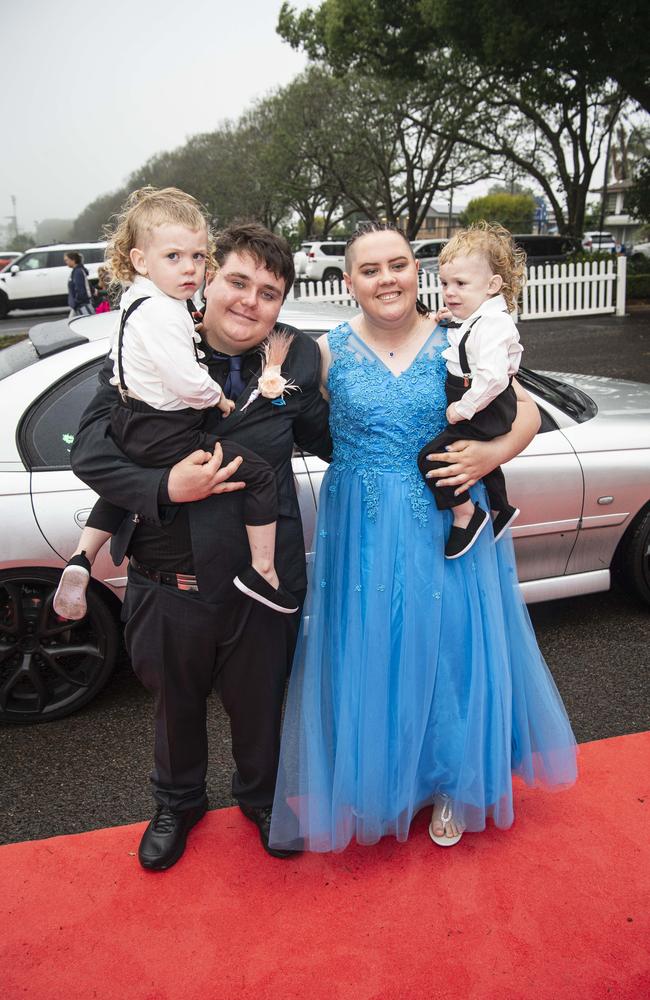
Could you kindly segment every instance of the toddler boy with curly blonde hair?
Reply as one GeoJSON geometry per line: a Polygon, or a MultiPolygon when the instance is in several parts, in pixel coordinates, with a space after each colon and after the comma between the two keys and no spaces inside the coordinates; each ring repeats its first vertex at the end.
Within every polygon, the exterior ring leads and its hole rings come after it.
{"type": "MultiPolygon", "coordinates": [[[[456,233],[443,248],[439,257],[439,275],[445,307],[436,314],[437,321],[447,325],[449,346],[443,353],[447,363],[446,394],[448,427],[421,450],[417,464],[440,509],[452,509],[453,523],[445,548],[445,558],[455,559],[469,551],[488,522],[488,513],[472,501],[467,490],[456,496],[453,490],[435,485],[437,465],[429,460],[429,454],[444,451],[451,442],[462,440],[490,440],[509,431],[516,415],[517,402],[512,380],[518,371],[522,350],[516,325],[511,316],[525,277],[525,253],[515,246],[511,234],[502,226],[483,222],[456,233]]],[[[493,514],[494,541],[498,541],[520,512],[508,502],[503,471],[498,467],[483,478],[493,514]]]]}

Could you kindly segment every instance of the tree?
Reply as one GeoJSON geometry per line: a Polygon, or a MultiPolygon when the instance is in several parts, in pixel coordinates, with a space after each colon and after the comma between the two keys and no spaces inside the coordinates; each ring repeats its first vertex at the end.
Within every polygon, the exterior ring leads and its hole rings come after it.
{"type": "Polygon", "coordinates": [[[319,197],[329,204],[328,226],[354,212],[368,218],[384,217],[394,223],[406,216],[406,234],[412,238],[424,222],[435,194],[489,175],[491,169],[484,154],[460,149],[456,138],[461,122],[467,122],[475,111],[475,100],[466,92],[460,93],[447,63],[429,78],[433,85],[404,88],[394,83],[353,73],[339,75],[315,66],[278,95],[281,104],[295,109],[282,127],[282,111],[275,120],[278,137],[287,148],[298,146],[293,174],[289,168],[286,175],[294,186],[292,206],[307,221],[307,212],[294,195],[302,187],[304,200],[308,192],[313,220],[321,209],[319,197]],[[323,114],[323,106],[332,109],[332,114],[323,114]]]}
{"type": "Polygon", "coordinates": [[[289,2],[282,3],[277,32],[295,48],[303,48],[311,58],[322,58],[338,70],[351,67],[403,79],[426,78],[429,56],[450,45],[456,53],[472,59],[490,73],[495,71],[513,83],[530,76],[545,77],[550,83],[554,74],[577,74],[589,88],[599,88],[609,79],[646,109],[650,111],[650,86],[647,55],[647,39],[650,33],[650,8],[645,0],[627,0],[624,5],[605,0],[558,0],[553,4],[522,4],[520,0],[464,0],[460,13],[456,0],[366,0],[323,0],[320,6],[296,13],[289,2]]]}
{"type": "Polygon", "coordinates": [[[93,201],[82,211],[73,224],[70,235],[70,241],[88,242],[105,239],[104,229],[112,215],[118,212],[128,193],[128,189],[124,187],[113,192],[100,196],[93,201]]]}
{"type": "Polygon", "coordinates": [[[507,192],[489,194],[483,197],[471,200],[461,216],[461,220],[464,225],[484,220],[499,223],[514,233],[523,234],[532,232],[536,206],[535,200],[532,194],[528,193],[511,194],[507,192]]]}
{"type": "Polygon", "coordinates": [[[639,162],[636,169],[634,180],[634,186],[628,193],[626,197],[626,209],[633,218],[646,223],[650,223],[650,155],[646,155],[644,159],[639,162]]]}
{"type": "Polygon", "coordinates": [[[35,242],[35,238],[33,234],[28,232],[18,231],[11,238],[11,250],[23,251],[28,249],[33,246],[35,242]]]}
{"type": "Polygon", "coordinates": [[[615,85],[607,84],[598,90],[588,89],[579,75],[568,74],[549,83],[530,78],[513,85],[498,77],[486,77],[481,81],[467,81],[474,95],[482,95],[482,127],[466,129],[460,136],[461,142],[494,157],[501,155],[534,180],[549,201],[560,232],[577,236],[583,233],[586,203],[595,170],[608,135],[623,105],[624,97],[615,85]]]}

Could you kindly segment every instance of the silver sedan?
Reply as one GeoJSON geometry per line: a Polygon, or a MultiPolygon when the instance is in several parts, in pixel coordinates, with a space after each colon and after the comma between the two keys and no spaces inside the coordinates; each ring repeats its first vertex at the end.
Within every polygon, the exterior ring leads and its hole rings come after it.
{"type": "MultiPolygon", "coordinates": [[[[95,562],[87,618],[75,624],[56,618],[50,605],[60,572],[96,497],[70,470],[69,453],[81,413],[93,395],[115,313],[36,325],[27,340],[1,351],[2,415],[0,446],[0,721],[21,723],[51,720],[67,715],[90,701],[105,684],[120,652],[119,608],[125,585],[126,566],[115,567],[104,550],[95,562]]],[[[520,380],[536,399],[542,416],[542,428],[528,448],[505,468],[510,495],[522,511],[513,531],[521,591],[527,603],[608,590],[613,575],[650,605],[650,386],[595,377],[521,371],[520,380]]],[[[317,498],[325,464],[311,455],[295,454],[294,465],[307,552],[312,550],[317,498]]],[[[316,337],[352,314],[352,309],[296,302],[288,303],[280,318],[316,337]]]]}

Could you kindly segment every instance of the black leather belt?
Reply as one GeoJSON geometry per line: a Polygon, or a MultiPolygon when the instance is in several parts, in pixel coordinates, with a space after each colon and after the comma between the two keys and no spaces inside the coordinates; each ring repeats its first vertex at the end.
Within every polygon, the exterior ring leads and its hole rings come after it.
{"type": "Polygon", "coordinates": [[[195,575],[189,574],[173,573],[155,570],[145,566],[131,555],[129,564],[136,572],[157,583],[173,587],[183,591],[198,591],[197,579],[195,575]]]}

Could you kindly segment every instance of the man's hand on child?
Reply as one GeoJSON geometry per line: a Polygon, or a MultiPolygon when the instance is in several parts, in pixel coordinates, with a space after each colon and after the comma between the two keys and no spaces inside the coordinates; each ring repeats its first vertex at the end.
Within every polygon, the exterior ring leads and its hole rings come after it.
{"type": "Polygon", "coordinates": [[[213,454],[202,450],[195,451],[172,467],[169,474],[168,489],[170,501],[174,503],[189,502],[203,499],[211,494],[236,491],[245,487],[245,482],[230,479],[241,465],[242,459],[240,455],[224,466],[221,445],[217,441],[213,454]]]}

